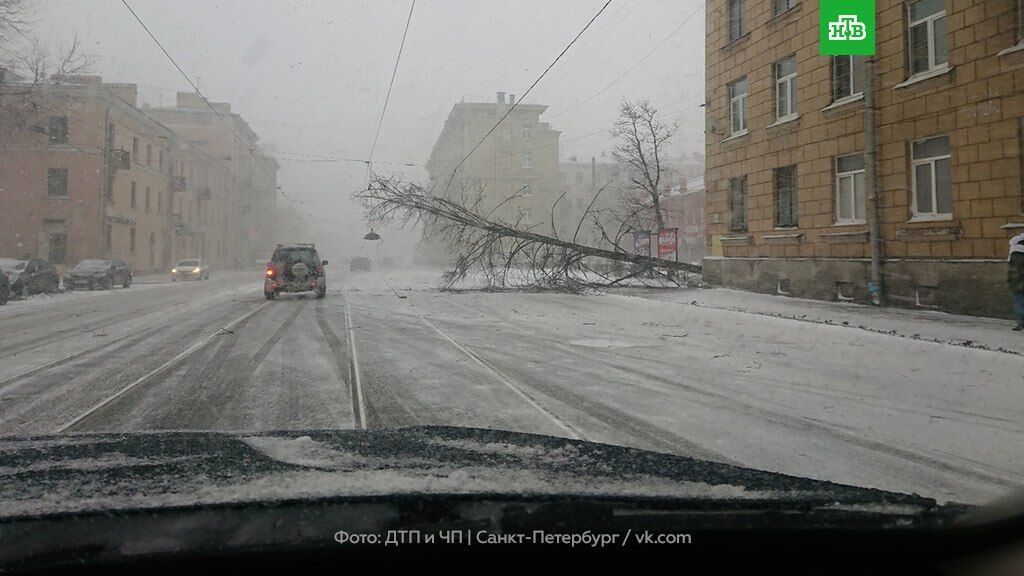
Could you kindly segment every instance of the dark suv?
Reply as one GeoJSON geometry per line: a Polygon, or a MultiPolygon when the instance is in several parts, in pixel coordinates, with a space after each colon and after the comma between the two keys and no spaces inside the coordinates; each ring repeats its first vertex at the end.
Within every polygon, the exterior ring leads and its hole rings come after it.
{"type": "Polygon", "coordinates": [[[280,292],[315,292],[318,299],[326,297],[327,280],[324,268],[329,262],[321,259],[313,244],[290,244],[288,245],[278,245],[266,269],[265,276],[264,293],[267,300],[273,300],[280,292]]]}

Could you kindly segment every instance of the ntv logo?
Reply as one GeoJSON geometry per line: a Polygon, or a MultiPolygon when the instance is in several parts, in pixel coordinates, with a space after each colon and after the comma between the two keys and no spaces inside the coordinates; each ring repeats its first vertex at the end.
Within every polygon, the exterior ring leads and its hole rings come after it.
{"type": "Polygon", "coordinates": [[[856,15],[839,15],[837,21],[828,22],[828,40],[833,41],[860,41],[866,39],[867,35],[867,26],[859,21],[856,15]]]}

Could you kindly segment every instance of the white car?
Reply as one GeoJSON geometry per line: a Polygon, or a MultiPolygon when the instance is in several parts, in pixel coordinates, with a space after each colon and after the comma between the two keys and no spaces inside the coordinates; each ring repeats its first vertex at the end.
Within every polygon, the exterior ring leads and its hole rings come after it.
{"type": "Polygon", "coordinates": [[[171,270],[171,281],[177,281],[178,279],[187,280],[202,280],[209,279],[210,272],[208,266],[200,259],[185,259],[178,262],[171,270]]]}

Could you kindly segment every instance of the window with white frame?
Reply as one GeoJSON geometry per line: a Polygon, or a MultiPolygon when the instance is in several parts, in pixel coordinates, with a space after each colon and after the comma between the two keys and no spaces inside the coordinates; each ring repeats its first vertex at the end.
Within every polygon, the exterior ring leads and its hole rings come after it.
{"type": "Polygon", "coordinates": [[[746,133],[747,129],[747,81],[745,77],[730,84],[728,87],[730,102],[730,135],[736,135],[746,133]]]}
{"type": "Polygon", "coordinates": [[[938,69],[948,64],[947,25],[945,6],[945,0],[917,0],[908,4],[909,60],[911,74],[919,74],[938,69]]]}
{"type": "Polygon", "coordinates": [[[797,68],[795,56],[791,56],[774,64],[776,115],[776,120],[786,120],[797,116],[797,68]]]}
{"type": "Polygon", "coordinates": [[[863,94],[864,70],[864,56],[836,56],[832,58],[833,102],[840,101],[863,94]]]}
{"type": "Polygon", "coordinates": [[[951,159],[948,136],[940,136],[919,141],[912,143],[912,189],[914,193],[913,208],[915,215],[952,215],[951,159]]]}
{"type": "Polygon", "coordinates": [[[854,154],[836,158],[836,224],[865,222],[865,166],[863,154],[854,154]]]}
{"type": "Polygon", "coordinates": [[[529,140],[532,138],[531,129],[529,126],[523,126],[522,131],[522,139],[525,140],[529,140]]]}
{"type": "Polygon", "coordinates": [[[773,0],[773,15],[777,16],[795,7],[797,3],[797,0],[773,0]]]}
{"type": "Polygon", "coordinates": [[[728,0],[729,30],[729,42],[734,41],[740,38],[746,33],[745,18],[745,0],[728,0]]]}
{"type": "Polygon", "coordinates": [[[528,196],[532,195],[532,181],[525,181],[522,186],[521,191],[522,196],[528,196]]]}
{"type": "Polygon", "coordinates": [[[528,153],[524,153],[521,158],[522,162],[522,168],[527,169],[532,169],[533,166],[532,161],[532,156],[528,153]]]}

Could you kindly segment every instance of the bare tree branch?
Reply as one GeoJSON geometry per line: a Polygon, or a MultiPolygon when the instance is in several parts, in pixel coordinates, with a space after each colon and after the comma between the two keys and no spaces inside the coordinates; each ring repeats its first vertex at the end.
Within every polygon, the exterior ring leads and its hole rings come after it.
{"type": "Polygon", "coordinates": [[[453,267],[442,276],[448,287],[467,278],[471,272],[480,272],[490,287],[525,286],[536,289],[578,290],[584,287],[624,281],[603,276],[600,280],[588,274],[589,267],[582,264],[586,258],[596,258],[632,265],[631,277],[655,269],[699,271],[699,266],[630,254],[617,245],[625,233],[621,224],[613,241],[598,218],[598,229],[614,248],[610,250],[599,248],[540,234],[533,230],[540,224],[526,226],[521,218],[510,224],[482,210],[481,189],[468,197],[464,191],[457,200],[451,194],[437,196],[417,185],[381,177],[374,177],[365,191],[357,195],[366,204],[368,220],[375,224],[425,222],[454,256],[453,267]],[[519,283],[509,279],[513,272],[519,273],[519,283]]]}

